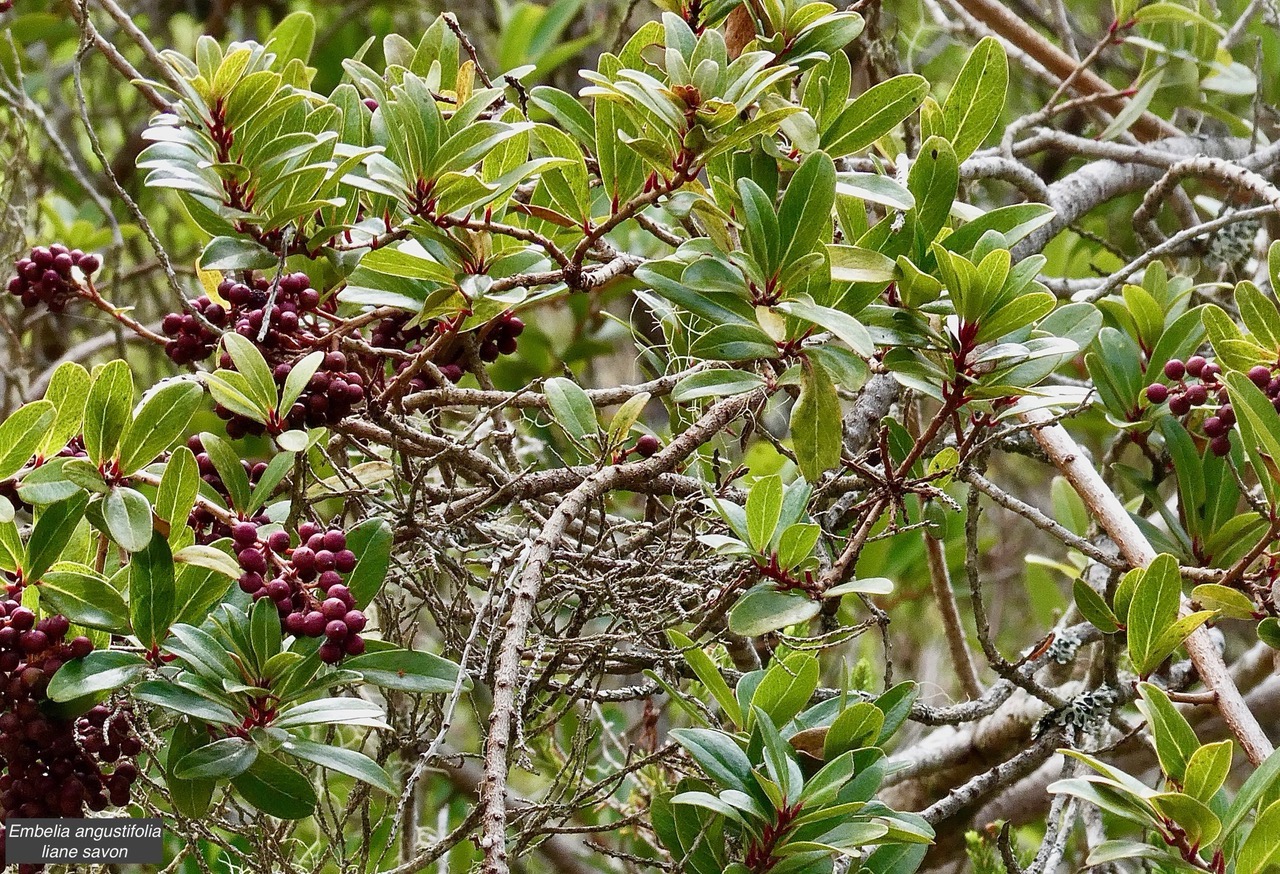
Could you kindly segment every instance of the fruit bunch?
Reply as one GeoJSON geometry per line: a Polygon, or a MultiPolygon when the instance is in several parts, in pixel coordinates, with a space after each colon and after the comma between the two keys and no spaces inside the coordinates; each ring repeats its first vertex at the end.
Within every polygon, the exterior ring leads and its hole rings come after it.
{"type": "Polygon", "coordinates": [[[482,361],[489,363],[496,361],[499,355],[511,355],[517,351],[517,339],[524,332],[525,323],[513,313],[507,311],[494,318],[481,331],[479,354],[482,361]]]}
{"type": "Polygon", "coordinates": [[[239,579],[239,588],[257,600],[269,597],[276,605],[285,631],[297,637],[326,638],[319,650],[320,659],[329,664],[337,663],[346,655],[358,655],[364,652],[365,642],[360,635],[367,623],[367,617],[356,608],[356,603],[343,578],[355,568],[357,557],[347,546],[345,533],[337,529],[324,530],[312,522],[303,522],[298,528],[299,546],[293,547],[289,532],[277,530],[262,538],[259,523],[241,522],[234,526],[232,534],[236,546],[239,565],[244,572],[239,579]]]}
{"type": "MultiPolygon", "coordinates": [[[[198,543],[208,545],[220,539],[232,536],[232,527],[198,503],[192,510],[188,522],[194,531],[198,543]]],[[[199,436],[193,436],[187,440],[187,447],[194,453],[201,479],[217,493],[230,505],[229,493],[211,458],[206,451],[199,436]]],[[[265,462],[252,463],[241,458],[241,462],[251,486],[256,485],[268,466],[265,462]]],[[[267,524],[266,515],[260,514],[249,520],[259,524],[267,524]]]]}
{"type": "Polygon", "coordinates": [[[100,268],[101,262],[97,255],[86,254],[78,249],[72,250],[58,242],[48,247],[39,246],[32,249],[29,255],[15,262],[16,275],[8,283],[8,291],[20,299],[24,307],[33,308],[43,302],[52,312],[63,312],[70,300],[77,296],[78,279],[73,273],[73,268],[77,268],[88,278],[100,268]]]}
{"type": "MultiPolygon", "coordinates": [[[[281,276],[273,301],[271,291],[274,278],[263,275],[250,276],[243,282],[225,278],[218,286],[218,294],[226,305],[202,296],[191,302],[191,307],[216,329],[230,328],[256,343],[264,321],[269,319],[268,330],[259,345],[264,350],[276,350],[290,356],[308,349],[316,328],[315,316],[320,306],[320,297],[304,272],[281,276]]],[[[171,339],[165,351],[175,363],[186,364],[207,359],[216,347],[217,334],[190,313],[170,313],[162,320],[162,331],[171,339]]]]}
{"type": "MultiPolygon", "coordinates": [[[[421,351],[431,333],[447,333],[454,328],[447,322],[432,320],[426,323],[406,327],[412,316],[409,312],[386,317],[375,327],[370,342],[375,347],[401,350],[412,354],[421,351]]],[[[518,347],[517,338],[524,332],[525,324],[518,316],[508,311],[500,314],[479,330],[479,356],[486,364],[496,361],[499,356],[514,354],[518,347]]],[[[447,380],[457,383],[465,372],[463,365],[463,349],[456,343],[436,364],[447,380]]],[[[426,376],[420,373],[409,381],[406,392],[422,391],[432,387],[426,376]]],[[[407,359],[396,363],[396,373],[400,373],[411,365],[407,359]]]]}
{"type": "MultiPolygon", "coordinates": [[[[360,372],[350,368],[346,353],[335,350],[327,352],[320,367],[312,376],[306,389],[286,415],[287,425],[292,428],[332,426],[355,411],[365,399],[365,378],[360,372]]],[[[283,388],[293,365],[281,364],[275,367],[273,375],[278,386],[283,388]]]]}
{"type": "MultiPolygon", "coordinates": [[[[224,280],[217,289],[226,306],[201,296],[191,305],[212,327],[230,329],[255,343],[272,369],[277,386],[282,389],[294,365],[321,342],[320,312],[332,309],[332,304],[325,304],[305,273],[298,272],[281,276],[273,296],[272,290],[273,277],[259,275],[247,277],[245,281],[224,280]]],[[[303,394],[272,431],[332,425],[354,412],[364,400],[364,375],[349,368],[345,353],[336,350],[328,352],[303,394]]],[[[162,322],[162,330],[170,339],[166,352],[175,363],[186,364],[206,359],[213,353],[219,337],[193,314],[170,313],[162,322]]],[[[227,434],[233,438],[266,433],[267,426],[220,406],[215,410],[227,423],[227,434]]],[[[225,352],[218,363],[221,368],[234,369],[234,362],[225,352]]]]}
{"type": "MultiPolygon", "coordinates": [[[[219,336],[191,313],[169,313],[162,319],[161,328],[165,336],[171,338],[165,349],[167,355],[176,364],[185,365],[206,359],[211,355],[219,336]]],[[[191,307],[216,329],[226,327],[228,320],[227,309],[204,295],[191,302],[191,307]]]]}
{"type": "MultiPolygon", "coordinates": [[[[1162,382],[1153,383],[1146,388],[1147,399],[1154,404],[1168,403],[1170,412],[1179,417],[1187,417],[1193,408],[1216,402],[1217,406],[1204,420],[1201,426],[1209,442],[1210,451],[1221,457],[1230,454],[1230,429],[1235,424],[1236,418],[1225,387],[1221,380],[1221,367],[1198,354],[1186,360],[1172,359],[1164,366],[1164,376],[1173,382],[1172,388],[1162,382]]],[[[1264,389],[1272,380],[1270,369],[1256,366],[1249,373],[1250,379],[1264,389]]],[[[1280,394],[1280,379],[1276,379],[1274,397],[1280,394]]],[[[1279,411],[1280,402],[1276,402],[1279,411]]]]}
{"type": "Polygon", "coordinates": [[[268,321],[268,330],[259,345],[264,349],[279,349],[294,352],[309,348],[312,335],[317,328],[316,315],[320,309],[320,293],[311,286],[308,274],[298,272],[281,276],[273,302],[270,289],[274,278],[259,274],[245,282],[225,280],[219,285],[219,294],[232,306],[232,328],[247,339],[257,342],[264,321],[268,321]]]}
{"type": "MultiPolygon", "coordinates": [[[[35,614],[12,599],[0,603],[0,793],[0,817],[82,817],[86,808],[98,812],[110,805],[119,807],[129,804],[131,786],[139,774],[133,760],[143,749],[127,712],[99,704],[79,719],[61,716],[49,709],[46,692],[50,678],[69,659],[86,657],[93,649],[93,643],[84,635],[67,640],[71,622],[59,614],[36,620],[35,614]]],[[[0,831],[0,852],[3,852],[3,835],[0,831]]]]}

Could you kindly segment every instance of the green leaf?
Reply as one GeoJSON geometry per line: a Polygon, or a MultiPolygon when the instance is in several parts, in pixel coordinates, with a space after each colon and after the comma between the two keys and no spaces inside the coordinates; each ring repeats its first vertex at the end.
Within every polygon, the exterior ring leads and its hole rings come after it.
{"type": "Polygon", "coordinates": [[[742,205],[742,229],[741,240],[743,249],[755,262],[766,276],[776,275],[781,268],[779,243],[781,239],[781,233],[771,197],[753,180],[747,177],[737,179],[737,186],[742,205]]]}
{"type": "Polygon", "coordinates": [[[1150,802],[1161,814],[1177,823],[1185,832],[1189,844],[1196,847],[1211,844],[1217,837],[1221,830],[1221,824],[1217,817],[1205,804],[1190,796],[1182,793],[1170,792],[1152,796],[1150,802]]]}
{"type": "MultiPolygon", "coordinates": [[[[1224,824],[1223,833],[1227,838],[1231,837],[1262,798],[1270,792],[1280,777],[1280,751],[1270,755],[1246,780],[1237,793],[1223,819],[1224,824]]],[[[1274,826],[1280,829],[1280,813],[1274,826]]]]}
{"type": "Polygon", "coordinates": [[[362,609],[370,603],[381,588],[390,566],[391,553],[394,537],[390,524],[384,519],[372,518],[358,525],[347,534],[348,547],[357,557],[357,565],[346,581],[358,608],[362,609]]]}
{"type": "Polygon", "coordinates": [[[182,758],[175,767],[174,774],[181,779],[226,779],[235,777],[245,772],[254,762],[260,753],[258,747],[249,740],[241,737],[229,737],[218,740],[194,750],[182,758]]]}
{"type": "Polygon", "coordinates": [[[163,680],[150,680],[139,684],[131,689],[130,693],[133,698],[164,707],[177,713],[208,722],[240,728],[244,721],[226,706],[212,701],[185,688],[163,680]]]}
{"type": "Polygon", "coordinates": [[[114,454],[120,439],[129,422],[134,390],[131,370],[127,361],[116,359],[102,366],[97,372],[89,391],[85,406],[84,441],[87,455],[95,465],[100,465],[114,454]]]}
{"type": "Polygon", "coordinates": [[[820,150],[810,154],[801,164],[789,182],[778,211],[779,228],[788,238],[779,258],[779,267],[784,268],[813,251],[819,239],[829,227],[834,204],[836,173],[832,158],[820,150]]]}
{"type": "Polygon", "coordinates": [[[214,571],[231,579],[238,579],[242,574],[242,570],[235,558],[223,551],[213,546],[198,544],[192,544],[181,549],[172,555],[175,562],[214,571]]]}
{"type": "Polygon", "coordinates": [[[876,745],[884,727],[885,715],[879,708],[868,702],[857,702],[844,709],[831,725],[824,741],[823,751],[824,759],[830,761],[844,753],[876,745]]]}
{"type": "MultiPolygon", "coordinates": [[[[296,453],[287,451],[279,453],[273,457],[254,485],[245,511],[246,515],[255,513],[264,506],[295,464],[296,453]]],[[[360,464],[349,470],[349,475],[356,476],[360,471],[360,464]]],[[[298,433],[306,437],[306,431],[292,431],[285,434],[298,433]]],[[[347,480],[343,479],[344,488],[347,480]]]]}
{"type": "Polygon", "coordinates": [[[780,567],[789,571],[798,567],[810,557],[821,533],[820,525],[811,523],[796,523],[784,529],[778,542],[777,555],[780,567]]]}
{"type": "Polygon", "coordinates": [[[58,365],[50,379],[44,398],[56,407],[56,417],[52,425],[43,436],[43,441],[38,450],[40,455],[46,458],[55,454],[73,437],[81,432],[84,420],[85,406],[92,380],[87,370],[79,363],[68,361],[58,365]]]}
{"type": "Polygon", "coordinates": [[[133,653],[110,650],[96,650],[83,659],[72,660],[63,665],[50,681],[47,694],[50,699],[56,702],[65,702],[102,692],[113,691],[123,686],[147,668],[147,663],[142,657],[133,653]]]}
{"type": "Polygon", "coordinates": [[[590,399],[584,390],[573,381],[563,377],[556,377],[546,381],[544,389],[553,419],[574,440],[581,443],[598,434],[599,427],[594,408],[590,399]]]}
{"type": "Polygon", "coordinates": [[[957,77],[942,107],[946,136],[954,147],[958,161],[964,161],[979,147],[999,120],[1005,102],[1008,83],[1008,64],[1003,47],[996,38],[989,36],[981,40],[973,49],[957,77]]]}
{"type": "Polygon", "coordinates": [[[725,397],[748,392],[765,385],[764,379],[756,374],[738,370],[717,368],[698,372],[685,377],[678,382],[671,392],[671,400],[677,404],[710,397],[725,397]]]}
{"type": "Polygon", "coordinates": [[[222,645],[208,633],[197,627],[181,623],[173,625],[170,630],[171,636],[165,643],[164,650],[179,657],[196,673],[219,684],[225,679],[238,679],[241,675],[240,670],[222,645]]]}
{"type": "Polygon", "coordinates": [[[860,200],[885,206],[904,211],[915,207],[916,201],[910,190],[888,176],[874,173],[851,172],[838,174],[836,189],[838,195],[855,197],[860,200]]]}
{"type": "Polygon", "coordinates": [[[800,394],[792,409],[791,424],[795,453],[801,472],[809,482],[816,482],[825,471],[840,464],[842,427],[840,402],[835,387],[825,369],[807,357],[803,361],[800,394]]]}
{"type": "Polygon", "coordinates": [[[280,653],[282,644],[282,633],[279,610],[269,598],[261,598],[254,603],[250,612],[250,635],[258,674],[264,674],[263,667],[271,658],[280,653]]]}
{"type": "Polygon", "coordinates": [[[680,632],[669,628],[667,635],[673,646],[680,648],[685,659],[697,678],[712,695],[725,713],[739,727],[744,724],[741,708],[720,672],[710,657],[701,649],[696,647],[692,640],[680,632]]]}
{"type": "Polygon", "coordinates": [[[1138,704],[1146,717],[1154,738],[1157,755],[1163,771],[1179,784],[1183,782],[1188,761],[1199,747],[1199,741],[1187,721],[1172,703],[1164,691],[1149,683],[1141,683],[1138,688],[1141,698],[1138,704]]]}
{"type": "Polygon", "coordinates": [[[332,697],[313,700],[286,709],[273,723],[275,727],[284,729],[304,726],[328,724],[344,724],[387,729],[384,711],[377,704],[358,698],[332,697]]]}
{"type": "Polygon", "coordinates": [[[23,578],[28,581],[39,580],[62,554],[73,536],[85,512],[89,498],[83,492],[44,508],[40,513],[26,547],[26,557],[22,564],[23,578]]]}
{"type": "Polygon", "coordinates": [[[314,18],[308,11],[296,11],[284,17],[272,31],[265,45],[277,56],[270,69],[281,73],[290,60],[296,59],[305,63],[309,61],[315,38],[316,26],[314,18]]]}
{"type": "Polygon", "coordinates": [[[1176,622],[1181,592],[1181,582],[1176,559],[1169,554],[1161,554],[1148,566],[1134,592],[1125,621],[1128,632],[1129,653],[1135,668],[1142,677],[1150,674],[1171,651],[1161,651],[1158,646],[1160,635],[1176,622]]]}
{"type": "Polygon", "coordinates": [[[846,344],[856,353],[865,358],[871,357],[875,351],[870,334],[858,320],[836,309],[817,305],[809,298],[801,298],[784,301],[778,304],[777,309],[788,314],[810,322],[830,332],[846,344]]]}
{"type": "Polygon", "coordinates": [[[258,810],[281,819],[298,820],[313,814],[317,800],[314,789],[306,777],[266,753],[261,753],[249,769],[232,780],[232,784],[240,795],[258,810]]]}
{"type": "Polygon", "coordinates": [[[1191,595],[1192,602],[1230,618],[1241,619],[1254,619],[1258,608],[1248,596],[1236,589],[1216,584],[1200,584],[1193,589],[1191,595]]]}
{"type": "Polygon", "coordinates": [[[286,379],[281,395],[279,409],[285,411],[290,410],[306,388],[309,382],[323,362],[325,355],[323,351],[317,349],[292,366],[286,379]]]}
{"type": "Polygon", "coordinates": [[[696,791],[678,793],[671,801],[672,805],[689,805],[701,807],[726,817],[738,823],[746,824],[743,813],[731,804],[717,796],[706,792],[696,791]]]}
{"type": "Polygon", "coordinates": [[[0,424],[0,480],[5,480],[14,476],[33,456],[55,420],[56,410],[51,402],[42,400],[21,406],[0,424]]]}
{"type": "Polygon", "coordinates": [[[625,442],[633,427],[639,419],[651,397],[650,392],[641,392],[634,395],[621,405],[610,421],[608,432],[608,446],[620,446],[625,442]]]}
{"type": "Polygon", "coordinates": [[[1187,762],[1182,790],[1188,795],[1206,804],[1210,803],[1214,796],[1223,785],[1230,770],[1232,760],[1233,744],[1231,740],[1225,740],[1198,747],[1187,762]]]}
{"type": "Polygon", "coordinates": [[[1142,6],[1136,10],[1133,17],[1138,22],[1145,24],[1163,23],[1188,24],[1210,28],[1218,37],[1226,34],[1222,27],[1196,10],[1174,2],[1153,2],[1142,6]]]}
{"type": "Polygon", "coordinates": [[[692,345],[690,351],[696,357],[721,361],[745,361],[774,358],[777,354],[776,344],[763,330],[753,325],[731,324],[718,324],[697,338],[692,345]]]}
{"type": "Polygon", "coordinates": [[[74,623],[88,627],[101,629],[118,634],[126,634],[129,629],[129,613],[123,597],[109,581],[88,567],[68,563],[54,565],[53,569],[45,573],[39,587],[41,603],[53,612],[61,613],[74,623]]]}
{"type": "Polygon", "coordinates": [[[1280,862],[1280,801],[1276,801],[1260,812],[1252,829],[1240,848],[1235,860],[1235,874],[1262,874],[1270,867],[1280,862]]]}
{"type": "Polygon", "coordinates": [[[103,502],[102,513],[110,537],[122,548],[131,553],[144,549],[152,537],[152,510],[147,498],[136,490],[123,486],[113,486],[103,502]]]}
{"type": "Polygon", "coordinates": [[[401,789],[386,771],[369,757],[356,751],[316,743],[298,738],[291,738],[281,743],[281,750],[295,757],[365,782],[394,797],[399,797],[401,789]]]}
{"type": "Polygon", "coordinates": [[[190,564],[184,564],[177,567],[175,607],[175,621],[186,623],[203,623],[208,617],[211,609],[222,600],[232,584],[232,579],[221,572],[212,571],[190,564]]]}
{"type": "Polygon", "coordinates": [[[279,393],[271,369],[256,345],[248,339],[235,332],[226,332],[222,338],[224,348],[231,358],[237,370],[245,379],[251,392],[250,398],[266,411],[279,409],[279,393]]]}
{"type": "Polygon", "coordinates": [[[216,237],[207,244],[201,255],[199,268],[208,271],[248,270],[263,270],[277,266],[278,261],[277,257],[260,245],[249,240],[239,237],[216,237]]]}
{"type": "Polygon", "coordinates": [[[232,508],[245,509],[250,502],[251,490],[248,477],[241,463],[240,456],[227,441],[209,432],[204,432],[199,435],[205,451],[223,483],[231,500],[232,508]]]}
{"type": "Polygon", "coordinates": [[[893,591],[894,585],[892,580],[882,577],[870,577],[853,579],[825,589],[823,593],[824,598],[840,597],[847,594],[857,593],[868,594],[888,594],[893,591]]]}
{"type": "Polygon", "coordinates": [[[204,816],[211,802],[216,783],[211,780],[187,781],[176,777],[173,772],[177,764],[187,754],[198,747],[208,737],[194,722],[180,721],[175,727],[171,738],[165,750],[164,768],[166,785],[176,809],[185,816],[196,818],[204,816]]]}
{"type": "Polygon", "coordinates": [[[711,729],[701,729],[683,728],[671,730],[670,734],[689,754],[709,777],[723,788],[734,789],[751,794],[752,766],[750,761],[741,749],[727,734],[711,729]]]}
{"type": "Polygon", "coordinates": [[[781,592],[770,588],[758,587],[747,592],[734,604],[729,617],[730,628],[734,633],[745,636],[755,636],[778,630],[812,618],[821,611],[821,603],[804,595],[781,592]]]}
{"type": "Polygon", "coordinates": [[[205,383],[214,401],[232,412],[265,425],[269,418],[270,409],[264,407],[255,398],[255,391],[245,376],[237,371],[227,370],[219,370],[204,377],[205,383]]]}
{"type": "MultiPolygon", "coordinates": [[[[343,661],[343,668],[361,674],[367,682],[385,688],[406,692],[423,694],[432,693],[451,693],[458,683],[460,668],[455,663],[429,652],[398,649],[372,651],[343,661]]],[[[471,688],[471,679],[464,676],[461,688],[466,691],[471,688]]]]}
{"type": "Polygon", "coordinates": [[[152,537],[146,548],[134,554],[130,563],[129,606],[132,629],[145,648],[156,648],[168,635],[176,613],[176,591],[173,561],[168,542],[158,534],[152,537]]]}
{"type": "Polygon", "coordinates": [[[770,665],[751,697],[751,707],[766,713],[775,726],[785,726],[806,706],[817,688],[819,680],[819,665],[816,658],[809,654],[799,653],[777,661],[770,665]]]}
{"type": "Polygon", "coordinates": [[[1160,87],[1165,73],[1165,69],[1156,69],[1138,91],[1127,99],[1121,109],[1097,138],[1104,141],[1113,139],[1130,128],[1144,113],[1160,87]]]}
{"type": "Polygon", "coordinates": [[[783,490],[781,478],[775,475],[758,479],[750,489],[745,507],[750,546],[758,552],[763,552],[771,541],[781,512],[783,496],[783,490]]]}
{"type": "Polygon", "coordinates": [[[908,187],[916,201],[915,216],[915,245],[917,260],[927,252],[948,219],[958,190],[959,176],[958,164],[954,149],[947,140],[938,135],[926,139],[908,173],[908,187]]]}
{"type": "Polygon", "coordinates": [[[1094,589],[1081,579],[1077,577],[1073,583],[1074,600],[1083,617],[1105,634],[1113,634],[1120,629],[1119,621],[1105,601],[1094,589]]]}
{"type": "Polygon", "coordinates": [[[822,134],[822,148],[833,157],[841,157],[866,148],[896,127],[919,107],[928,91],[928,82],[920,75],[908,74],[893,77],[869,88],[848,104],[822,134]]]}
{"type": "Polygon", "coordinates": [[[1232,372],[1225,375],[1228,393],[1237,416],[1244,447],[1270,503],[1274,506],[1280,503],[1280,419],[1267,396],[1242,373],[1232,372]]]}
{"type": "Polygon", "coordinates": [[[200,386],[192,382],[183,381],[164,386],[146,399],[121,439],[120,454],[120,473],[127,475],[139,470],[169,448],[183,434],[203,395],[200,386]]]}
{"type": "Polygon", "coordinates": [[[887,283],[893,281],[897,275],[897,266],[894,260],[874,250],[849,245],[829,244],[827,250],[831,264],[831,277],[835,282],[887,283]]]}
{"type": "Polygon", "coordinates": [[[198,494],[200,482],[199,470],[193,452],[185,446],[179,446],[171,454],[165,466],[157,491],[155,510],[157,516],[175,526],[185,526],[198,494]]]}

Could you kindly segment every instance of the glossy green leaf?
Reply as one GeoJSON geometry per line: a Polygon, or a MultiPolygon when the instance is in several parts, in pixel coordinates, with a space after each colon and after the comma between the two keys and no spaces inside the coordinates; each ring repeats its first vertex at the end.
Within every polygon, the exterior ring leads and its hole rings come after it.
{"type": "Polygon", "coordinates": [[[825,369],[806,358],[803,363],[800,395],[792,409],[791,426],[796,456],[801,472],[809,482],[816,482],[824,472],[840,464],[842,444],[841,408],[836,389],[825,369]]]}
{"type": "Polygon", "coordinates": [[[85,448],[90,460],[99,465],[113,455],[130,420],[134,388],[131,369],[125,360],[114,360],[102,366],[95,374],[85,405],[84,438],[85,448]]]}
{"type": "Polygon", "coordinates": [[[147,663],[142,657],[133,653],[110,650],[96,650],[83,659],[72,660],[63,665],[50,681],[47,694],[52,701],[65,702],[97,693],[113,691],[123,686],[146,669],[147,663]]]}
{"type": "Polygon", "coordinates": [[[156,647],[168,634],[176,613],[176,594],[174,565],[168,542],[157,534],[151,538],[145,549],[135,552],[130,563],[129,584],[129,604],[131,624],[135,635],[149,649],[156,647]]]}
{"type": "Polygon", "coordinates": [[[1008,64],[1003,47],[996,38],[988,36],[981,40],[973,49],[957,77],[942,107],[947,139],[952,143],[958,160],[963,161],[979,147],[997,123],[1004,106],[1008,84],[1008,64]]]}
{"type": "MultiPolygon", "coordinates": [[[[370,652],[347,659],[342,663],[345,669],[359,673],[366,681],[384,688],[413,693],[452,693],[458,684],[460,668],[457,664],[429,652],[391,649],[370,652]]],[[[463,690],[471,689],[470,677],[464,677],[461,684],[463,690]]]]}
{"type": "Polygon", "coordinates": [[[42,400],[24,405],[8,416],[0,426],[0,481],[14,476],[33,456],[55,421],[56,409],[51,402],[42,400]]]}

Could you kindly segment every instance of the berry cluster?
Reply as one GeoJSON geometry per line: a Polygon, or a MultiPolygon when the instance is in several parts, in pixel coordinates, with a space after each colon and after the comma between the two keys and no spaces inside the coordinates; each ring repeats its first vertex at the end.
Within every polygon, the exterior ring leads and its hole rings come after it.
{"type": "MultiPolygon", "coordinates": [[[[365,399],[365,379],[361,373],[349,368],[346,353],[335,350],[327,352],[320,367],[312,376],[306,389],[286,415],[286,423],[291,428],[332,426],[355,411],[365,399]]],[[[273,375],[278,385],[283,387],[292,367],[289,363],[276,366],[273,375]]]]}
{"type": "MultiPolygon", "coordinates": [[[[93,643],[84,635],[67,640],[71,625],[64,616],[55,615],[36,621],[35,614],[12,599],[0,604],[0,730],[0,817],[81,817],[86,808],[98,812],[110,805],[119,807],[129,804],[131,786],[139,774],[133,760],[142,750],[128,714],[100,704],[78,719],[60,717],[46,711],[46,692],[50,677],[69,659],[86,657],[93,649],[93,643]]],[[[3,831],[0,831],[0,854],[3,850],[3,831]]]]}
{"type": "MultiPolygon", "coordinates": [[[[163,319],[161,325],[163,333],[171,338],[164,351],[175,364],[185,365],[206,359],[211,355],[219,336],[191,313],[169,313],[163,319]]],[[[224,328],[228,320],[228,313],[225,307],[202,295],[190,304],[214,328],[224,328]]]]}
{"type": "Polygon", "coordinates": [[[482,329],[479,355],[482,361],[489,363],[496,361],[499,355],[511,355],[517,351],[517,339],[524,332],[525,324],[521,319],[509,311],[501,314],[491,321],[482,329]]]}
{"type": "Polygon", "coordinates": [[[356,601],[342,579],[356,567],[356,556],[347,546],[345,533],[338,529],[325,530],[312,522],[303,522],[298,529],[300,545],[291,548],[291,539],[287,531],[277,530],[261,540],[258,523],[242,522],[235,525],[232,533],[243,573],[239,580],[240,589],[258,599],[269,598],[276,604],[286,632],[297,637],[326,638],[319,650],[320,659],[332,665],[347,655],[358,655],[364,652],[365,642],[360,635],[367,623],[367,617],[356,608],[356,601]]]}
{"type": "MultiPolygon", "coordinates": [[[[421,351],[430,333],[447,333],[454,328],[448,323],[434,320],[421,324],[405,327],[412,317],[408,312],[387,317],[376,326],[370,339],[374,347],[398,349],[412,354],[421,351]]],[[[479,357],[486,363],[492,363],[501,355],[515,354],[518,346],[518,338],[525,330],[525,323],[513,313],[508,311],[500,314],[480,329],[479,357]]],[[[435,362],[443,376],[451,382],[457,383],[464,374],[462,347],[456,345],[440,360],[435,362]]],[[[409,380],[407,392],[422,391],[432,387],[424,375],[420,374],[409,380]]],[[[396,373],[402,372],[411,364],[408,360],[397,362],[396,373]]]]}
{"type": "MultiPolygon", "coordinates": [[[[1218,406],[1201,424],[1212,452],[1220,457],[1230,454],[1230,430],[1236,420],[1225,386],[1220,379],[1222,369],[1217,363],[1206,360],[1203,356],[1195,355],[1186,360],[1172,359],[1164,367],[1164,377],[1175,382],[1172,387],[1159,382],[1149,385],[1146,391],[1147,399],[1154,404],[1168,402],[1170,412],[1179,417],[1187,416],[1193,408],[1209,404],[1211,396],[1218,406]]],[[[1256,367],[1248,374],[1255,383],[1262,377],[1261,387],[1265,387],[1271,379],[1270,371],[1264,367],[1256,367]]],[[[1276,379],[1276,393],[1280,395],[1280,379],[1276,379]]]]}
{"type": "Polygon", "coordinates": [[[41,246],[32,249],[28,256],[18,260],[15,264],[16,275],[9,282],[7,287],[9,292],[20,299],[24,307],[32,308],[43,302],[52,312],[63,312],[68,302],[77,295],[78,280],[73,274],[73,268],[78,267],[87,278],[100,269],[101,261],[96,255],[86,254],[78,249],[72,250],[61,244],[56,243],[48,247],[41,246]]]}
{"type": "MultiPolygon", "coordinates": [[[[420,352],[430,334],[442,329],[441,324],[435,320],[410,326],[409,322],[414,317],[409,313],[397,313],[381,320],[374,328],[370,338],[372,346],[384,349],[394,349],[413,354],[420,352]]],[[[408,393],[426,390],[432,386],[422,371],[410,379],[406,388],[408,393]]],[[[440,367],[446,378],[453,382],[460,380],[464,371],[461,365],[455,361],[440,367]]],[[[408,359],[400,359],[395,364],[395,371],[397,375],[409,367],[411,363],[408,359]]],[[[380,363],[380,359],[372,358],[370,364],[376,366],[380,363]]]]}
{"type": "MultiPolygon", "coordinates": [[[[220,539],[232,536],[232,527],[205,508],[197,504],[193,509],[188,521],[195,533],[197,542],[205,545],[210,544],[220,539]]],[[[227,488],[198,436],[193,436],[187,440],[187,446],[194,453],[201,479],[230,504],[229,494],[227,488]]],[[[249,479],[250,485],[256,485],[268,466],[265,462],[251,463],[241,458],[241,463],[249,479]]],[[[260,514],[250,521],[260,524],[266,524],[267,519],[265,515],[260,514]]]]}
{"type": "MultiPolygon", "coordinates": [[[[176,364],[189,364],[210,357],[219,337],[211,328],[232,330],[255,343],[273,368],[276,385],[282,389],[295,363],[317,346],[322,330],[318,315],[333,305],[324,303],[304,272],[282,275],[272,295],[273,276],[249,276],[244,281],[224,280],[217,289],[226,306],[203,296],[192,302],[192,307],[208,324],[190,313],[171,313],[164,318],[161,329],[170,340],[165,351],[176,364]]],[[[296,404],[268,427],[218,406],[216,413],[227,422],[227,433],[233,438],[297,428],[333,425],[356,410],[364,399],[364,376],[348,368],[345,353],[331,350],[296,404]]],[[[221,368],[235,368],[232,359],[225,353],[219,362],[221,368]]]]}
{"type": "Polygon", "coordinates": [[[219,285],[219,293],[232,306],[233,328],[237,333],[256,342],[264,321],[269,319],[268,330],[260,345],[266,350],[295,351],[309,347],[308,327],[315,327],[314,315],[320,310],[320,293],[312,287],[306,273],[298,272],[281,276],[273,302],[270,293],[273,279],[262,275],[254,276],[248,283],[225,280],[219,285]]]}

